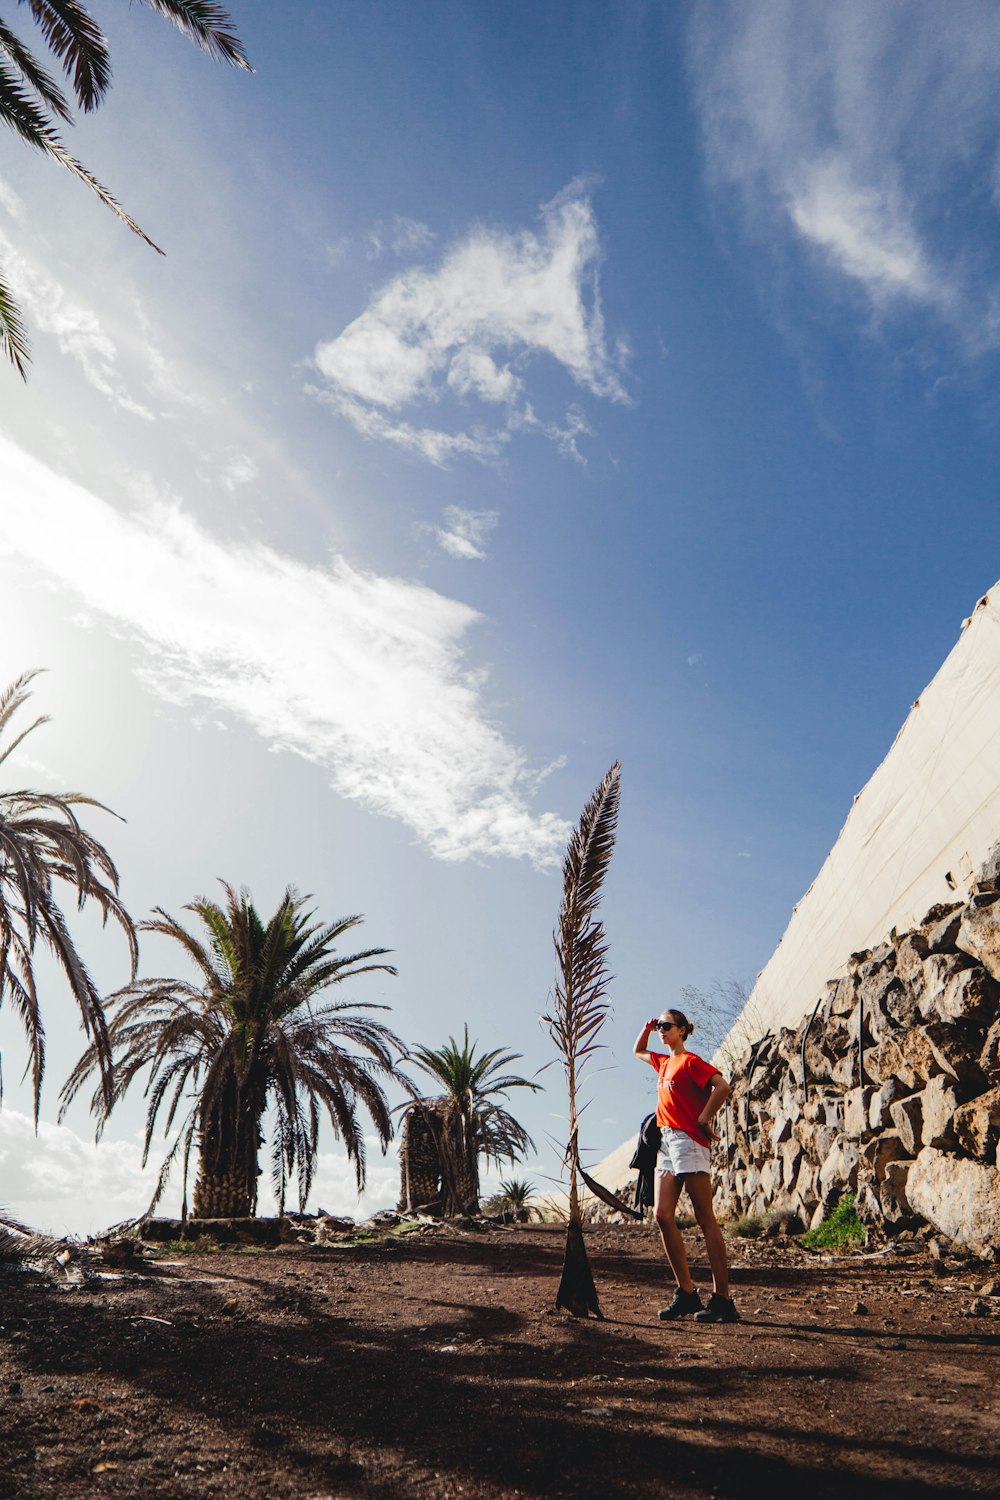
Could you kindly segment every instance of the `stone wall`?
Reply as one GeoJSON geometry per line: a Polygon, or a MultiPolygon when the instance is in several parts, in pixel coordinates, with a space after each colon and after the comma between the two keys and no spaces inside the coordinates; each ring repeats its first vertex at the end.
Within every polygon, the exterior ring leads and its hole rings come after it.
{"type": "Polygon", "coordinates": [[[982,878],[965,903],[935,906],[915,930],[893,934],[877,948],[852,955],[846,975],[828,983],[816,1007],[794,1028],[763,1037],[732,1065],[730,1107],[720,1116],[716,1208],[721,1218],[786,1209],[815,1224],[845,1191],[856,1191],[859,1214],[874,1228],[892,1233],[928,1224],[951,1241],[979,1255],[1000,1254],[1000,1173],[997,1153],[1000,1134],[1000,881],[982,878]]]}

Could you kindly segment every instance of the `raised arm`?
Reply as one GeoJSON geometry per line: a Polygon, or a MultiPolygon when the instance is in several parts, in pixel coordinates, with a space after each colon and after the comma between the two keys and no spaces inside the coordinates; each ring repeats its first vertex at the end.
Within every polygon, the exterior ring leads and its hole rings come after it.
{"type": "Polygon", "coordinates": [[[633,1052],[635,1056],[645,1061],[649,1061],[648,1041],[650,1034],[656,1027],[658,1018],[653,1018],[645,1023],[637,1038],[633,1048],[633,1052]]]}

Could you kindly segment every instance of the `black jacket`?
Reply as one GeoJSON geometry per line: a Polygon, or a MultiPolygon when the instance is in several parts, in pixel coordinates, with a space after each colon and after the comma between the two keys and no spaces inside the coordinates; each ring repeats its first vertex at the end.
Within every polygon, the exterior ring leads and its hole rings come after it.
{"type": "Polygon", "coordinates": [[[661,1139],[661,1132],[654,1113],[645,1117],[641,1124],[635,1153],[629,1167],[639,1170],[635,1190],[635,1203],[637,1210],[653,1206],[654,1202],[655,1171],[661,1139]]]}

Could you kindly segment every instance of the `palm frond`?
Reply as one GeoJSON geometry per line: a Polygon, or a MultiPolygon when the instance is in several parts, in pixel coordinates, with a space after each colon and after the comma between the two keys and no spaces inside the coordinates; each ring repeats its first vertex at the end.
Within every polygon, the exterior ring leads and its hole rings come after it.
{"type": "Polygon", "coordinates": [[[239,38],[232,29],[230,17],[222,7],[207,0],[144,0],[145,4],[165,18],[209,53],[241,69],[253,72],[239,38]]]}
{"type": "Polygon", "coordinates": [[[84,111],[94,110],[101,101],[108,89],[111,79],[111,69],[106,40],[97,23],[87,10],[75,0],[20,0],[27,4],[51,52],[62,62],[66,75],[70,78],[77,101],[84,111]]]}
{"type": "Polygon", "coordinates": [[[14,367],[23,380],[27,380],[27,368],[30,361],[30,348],[19,308],[5,280],[0,276],[0,351],[14,367]]]}

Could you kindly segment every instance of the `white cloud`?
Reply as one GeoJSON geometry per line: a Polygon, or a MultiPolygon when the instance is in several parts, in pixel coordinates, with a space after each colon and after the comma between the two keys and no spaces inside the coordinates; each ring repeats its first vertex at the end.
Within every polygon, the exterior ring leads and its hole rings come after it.
{"type": "Polygon", "coordinates": [[[0,550],[27,559],[48,579],[144,649],[143,680],[169,701],[230,713],[253,727],[270,746],[294,752],[327,768],[334,791],[370,810],[404,821],[436,857],[453,860],[491,855],[526,857],[539,866],[556,860],[568,834],[567,824],[552,813],[533,814],[528,804],[534,777],[523,756],[486,717],[481,677],[463,661],[463,639],[478,617],[471,608],[419,585],[362,572],[335,555],[326,567],[306,565],[260,544],[227,545],[204,530],[178,503],[148,503],[138,515],[128,517],[0,438],[5,497],[0,513],[0,550]]]}
{"type": "Polygon", "coordinates": [[[162,1149],[152,1153],[149,1167],[141,1169],[141,1140],[103,1140],[99,1146],[66,1127],[40,1122],[37,1135],[30,1117],[6,1108],[0,1111],[0,1176],[3,1182],[2,1207],[39,1231],[60,1234],[93,1234],[141,1213],[148,1205],[156,1185],[156,1175],[163,1158],[162,1149]]]}
{"type": "Polygon", "coordinates": [[[7,212],[9,216],[17,220],[23,219],[25,210],[23,201],[11,186],[4,179],[0,177],[0,206],[7,212]]]}
{"type": "Polygon", "coordinates": [[[485,543],[490,533],[498,524],[499,516],[497,512],[468,510],[457,506],[448,506],[444,512],[445,528],[437,528],[436,533],[440,547],[453,557],[466,560],[482,560],[486,557],[485,543]]]}
{"type": "MultiPolygon", "coordinates": [[[[8,1109],[0,1110],[0,1177],[4,1183],[0,1207],[36,1230],[59,1235],[91,1236],[143,1213],[149,1205],[165,1153],[162,1141],[155,1141],[146,1168],[142,1167],[141,1137],[115,1140],[107,1133],[98,1144],[66,1126],[40,1122],[36,1133],[30,1116],[8,1109]]],[[[366,1135],[367,1185],[359,1198],[354,1169],[343,1150],[320,1151],[308,1208],[361,1219],[383,1208],[394,1207],[399,1195],[399,1163],[394,1145],[384,1158],[377,1138],[366,1135]]],[[[171,1182],[157,1212],[168,1215],[180,1212],[180,1170],[172,1171],[171,1182]]],[[[266,1168],[259,1180],[259,1212],[266,1215],[277,1211],[266,1168]]],[[[288,1207],[298,1207],[293,1188],[286,1201],[288,1207]]]]}
{"type": "Polygon", "coordinates": [[[1000,84],[1000,14],[994,6],[961,0],[946,7],[889,0],[874,6],[866,0],[761,0],[752,7],[730,0],[699,4],[691,28],[690,67],[701,118],[710,178],[715,186],[736,190],[752,231],[766,239],[778,229],[865,293],[878,310],[910,305],[932,310],[961,335],[972,352],[998,342],[997,291],[992,247],[998,226],[982,219],[1000,143],[995,101],[1000,84]]]}
{"type": "Polygon", "coordinates": [[[61,284],[18,251],[7,237],[0,233],[0,254],[10,289],[25,315],[30,327],[53,335],[61,351],[77,361],[89,383],[117,407],[145,420],[153,420],[153,412],[133,398],[125,388],[117,372],[117,349],[93,311],[74,301],[61,284]]]}
{"type": "Polygon", "coordinates": [[[598,285],[600,243],[590,199],[580,184],[575,184],[542,210],[540,230],[511,233],[479,227],[448,252],[435,270],[413,269],[396,276],[376,292],[365,311],[333,339],[318,344],[313,362],[326,381],[325,399],[367,436],[394,442],[441,464],[460,452],[485,460],[494,458],[513,431],[531,426],[552,436],[567,430],[528,416],[529,407],[521,401],[526,371],[541,357],[547,357],[592,395],[619,401],[627,400],[620,374],[625,348],[607,346],[598,285]],[[449,395],[458,400],[459,430],[410,422],[402,412],[417,405],[442,408],[449,395]],[[502,426],[465,428],[465,411],[471,401],[509,410],[502,426]]]}
{"type": "Polygon", "coordinates": [[[237,488],[253,482],[258,476],[258,467],[252,458],[245,454],[237,454],[226,464],[222,472],[221,481],[224,488],[231,493],[235,492],[237,488]]]}
{"type": "Polygon", "coordinates": [[[368,258],[374,260],[389,252],[399,257],[410,256],[429,249],[435,241],[436,235],[427,225],[408,217],[396,214],[388,224],[380,223],[375,225],[368,235],[368,258]]]}

